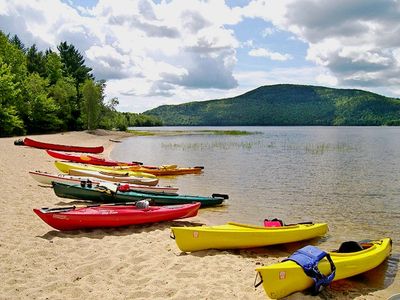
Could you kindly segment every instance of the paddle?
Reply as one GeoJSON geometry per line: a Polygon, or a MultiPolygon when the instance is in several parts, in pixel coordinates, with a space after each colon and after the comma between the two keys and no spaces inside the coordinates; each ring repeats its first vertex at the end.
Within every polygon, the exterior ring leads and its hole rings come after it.
{"type": "Polygon", "coordinates": [[[301,225],[313,224],[315,224],[311,221],[305,221],[307,222],[302,222],[290,224],[285,224],[285,226],[301,225]]]}
{"type": "Polygon", "coordinates": [[[134,205],[137,203],[135,202],[123,202],[119,203],[112,203],[100,204],[80,205],[64,207],[52,208],[40,208],[47,213],[56,212],[60,212],[72,210],[82,208],[100,207],[107,206],[129,206],[134,205]]]}

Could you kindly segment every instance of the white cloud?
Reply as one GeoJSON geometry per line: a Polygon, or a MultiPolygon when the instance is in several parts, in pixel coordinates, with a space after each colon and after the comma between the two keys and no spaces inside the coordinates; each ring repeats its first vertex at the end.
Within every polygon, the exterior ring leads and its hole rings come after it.
{"type": "Polygon", "coordinates": [[[28,47],[34,43],[43,50],[49,47],[55,48],[62,40],[71,43],[85,56],[86,64],[94,69],[96,79],[108,79],[106,92],[110,96],[120,97],[121,109],[139,111],[154,107],[160,104],[228,97],[268,83],[299,83],[365,87],[369,86],[379,90],[397,91],[400,75],[400,41],[397,36],[400,29],[400,1],[391,0],[319,0],[254,0],[243,6],[230,7],[222,0],[176,0],[155,2],[148,0],[100,0],[91,8],[76,7],[60,0],[14,1],[0,0],[0,28],[6,33],[17,34],[28,47]],[[282,32],[291,33],[292,37],[309,45],[306,59],[317,67],[276,69],[253,73],[237,70],[238,65],[250,65],[251,57],[263,57],[275,61],[298,62],[289,54],[275,52],[268,49],[268,45],[263,48],[253,48],[258,42],[244,38],[241,43],[230,25],[238,25],[245,18],[255,18],[265,20],[269,24],[262,34],[266,37],[272,34],[276,36],[282,32]],[[238,52],[244,52],[243,47],[251,48],[243,64],[237,64],[238,52]],[[260,76],[255,79],[249,76],[260,76]]]}
{"type": "Polygon", "coordinates": [[[290,54],[282,54],[278,52],[274,52],[264,48],[258,48],[250,50],[248,54],[251,56],[258,57],[264,57],[268,58],[272,60],[279,61],[284,61],[289,60],[293,58],[290,54]]]}
{"type": "Polygon", "coordinates": [[[239,43],[236,39],[232,30],[225,28],[229,24],[235,24],[242,19],[237,8],[231,9],[223,0],[201,1],[190,1],[178,0],[156,4],[148,0],[122,0],[118,1],[108,0],[100,0],[92,9],[75,8],[58,0],[41,0],[33,2],[19,0],[11,1],[0,0],[0,7],[6,8],[0,12],[0,24],[5,32],[19,35],[28,46],[35,43],[39,46],[55,48],[62,40],[74,44],[84,56],[88,65],[93,68],[96,77],[107,80],[137,77],[144,77],[151,82],[147,85],[149,94],[155,93],[150,90],[152,86],[161,93],[164,87],[168,95],[172,95],[171,88],[168,84],[161,84],[160,80],[175,78],[171,84],[191,88],[199,87],[205,89],[212,88],[229,89],[238,85],[232,74],[236,59],[235,48],[239,47],[239,43]],[[206,70],[213,72],[211,76],[206,70]]]}
{"type": "Polygon", "coordinates": [[[284,0],[278,1],[254,0],[244,10],[245,14],[250,17],[263,19],[272,23],[279,29],[291,32],[298,38],[309,45],[307,59],[321,66],[325,66],[341,85],[352,85],[356,83],[360,86],[391,86],[400,75],[400,69],[398,57],[400,46],[398,35],[400,28],[400,2],[395,0],[340,0],[336,1],[324,0],[284,0]]]}
{"type": "Polygon", "coordinates": [[[241,47],[249,47],[253,48],[254,44],[254,41],[252,40],[246,40],[246,41],[242,43],[241,47]]]}
{"type": "Polygon", "coordinates": [[[321,85],[330,86],[336,86],[338,83],[338,81],[336,77],[330,74],[324,73],[323,73],[316,76],[316,82],[321,85]]]}
{"type": "Polygon", "coordinates": [[[265,37],[271,36],[273,34],[277,31],[275,28],[268,27],[266,28],[262,31],[262,36],[265,37]]]}

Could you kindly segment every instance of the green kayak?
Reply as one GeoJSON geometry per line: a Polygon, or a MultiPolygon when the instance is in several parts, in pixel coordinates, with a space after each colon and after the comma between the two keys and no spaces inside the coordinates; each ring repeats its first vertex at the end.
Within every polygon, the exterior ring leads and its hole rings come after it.
{"type": "Polygon", "coordinates": [[[58,197],[75,199],[88,200],[98,202],[112,203],[119,202],[133,202],[145,199],[151,199],[151,204],[156,205],[163,205],[180,204],[196,202],[200,202],[202,207],[217,205],[222,204],[224,200],[229,198],[228,195],[222,194],[214,194],[210,197],[183,195],[170,195],[147,193],[143,193],[131,191],[124,191],[114,190],[98,185],[81,185],[60,183],[52,182],[55,193],[58,197]]]}

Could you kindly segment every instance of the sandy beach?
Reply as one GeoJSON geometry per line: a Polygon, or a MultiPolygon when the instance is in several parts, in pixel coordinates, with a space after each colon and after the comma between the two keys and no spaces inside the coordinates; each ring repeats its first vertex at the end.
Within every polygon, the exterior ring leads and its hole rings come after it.
{"type": "MultiPolygon", "coordinates": [[[[197,217],[178,221],[113,229],[83,230],[71,232],[62,232],[54,230],[32,213],[32,208],[68,205],[73,201],[56,197],[51,188],[41,186],[29,176],[28,170],[38,170],[58,173],[53,164],[54,160],[42,150],[14,145],[15,138],[1,138],[0,143],[0,175],[2,188],[0,209],[2,217],[0,240],[0,299],[266,299],[267,297],[262,287],[254,288],[255,268],[259,265],[278,262],[285,256],[284,247],[272,247],[268,249],[235,251],[202,251],[191,254],[182,254],[170,236],[170,226],[194,223],[207,223],[201,216],[201,210],[197,217]]],[[[103,145],[105,149],[103,156],[107,157],[115,144],[110,139],[121,139],[126,135],[117,133],[91,134],[84,132],[67,132],[69,133],[35,136],[38,140],[55,143],[89,146],[103,145]]],[[[289,296],[288,299],[388,299],[388,291],[372,289],[370,293],[362,295],[353,289],[345,289],[342,285],[334,283],[332,288],[322,293],[321,297],[314,297],[300,293],[289,296]]]]}

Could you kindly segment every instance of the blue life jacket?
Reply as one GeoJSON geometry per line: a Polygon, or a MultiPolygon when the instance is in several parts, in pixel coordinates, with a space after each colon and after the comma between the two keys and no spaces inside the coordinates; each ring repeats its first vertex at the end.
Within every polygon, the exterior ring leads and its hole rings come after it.
{"type": "Polygon", "coordinates": [[[314,282],[313,290],[313,294],[318,294],[323,288],[331,283],[335,276],[335,272],[336,268],[329,254],[323,251],[316,247],[310,245],[300,249],[295,252],[289,257],[283,260],[284,261],[290,260],[295,262],[302,267],[306,275],[312,278],[314,282]],[[325,256],[330,263],[331,269],[331,273],[326,276],[320,272],[318,268],[318,264],[325,256]]]}

